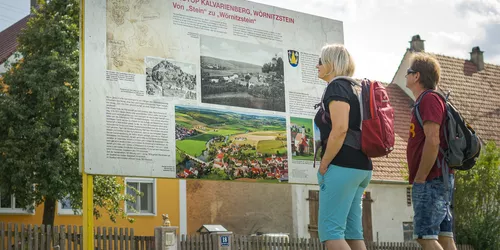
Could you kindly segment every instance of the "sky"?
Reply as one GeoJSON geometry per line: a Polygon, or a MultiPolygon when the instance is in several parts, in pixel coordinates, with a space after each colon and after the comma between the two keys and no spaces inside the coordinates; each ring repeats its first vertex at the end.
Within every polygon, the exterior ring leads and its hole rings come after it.
{"type": "Polygon", "coordinates": [[[0,0],[0,31],[1,31],[13,24],[24,17],[29,14],[30,8],[30,0],[0,0]]]}
{"type": "MultiPolygon", "coordinates": [[[[425,42],[425,51],[469,60],[472,47],[479,46],[484,53],[484,62],[500,65],[500,0],[306,0],[251,0],[256,2],[342,21],[344,26],[344,44],[353,56],[356,63],[355,78],[368,78],[390,83],[409,44],[412,36],[418,34],[425,42]]],[[[0,31],[29,13],[29,0],[0,0],[0,31]]]]}
{"type": "Polygon", "coordinates": [[[281,49],[278,49],[267,46],[261,46],[256,44],[248,43],[225,39],[217,38],[209,36],[201,36],[201,55],[213,57],[226,60],[232,60],[241,62],[245,62],[260,66],[270,62],[274,56],[283,57],[281,49]]]}

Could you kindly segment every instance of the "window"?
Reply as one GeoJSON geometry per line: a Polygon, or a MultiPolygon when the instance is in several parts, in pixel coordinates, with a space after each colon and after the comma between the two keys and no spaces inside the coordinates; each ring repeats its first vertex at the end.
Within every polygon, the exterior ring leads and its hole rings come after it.
{"type": "Polygon", "coordinates": [[[404,240],[405,242],[409,241],[413,241],[413,222],[403,222],[403,228],[404,240]]]}
{"type": "Polygon", "coordinates": [[[68,195],[63,199],[58,201],[58,214],[62,215],[82,215],[81,210],[77,210],[75,214],[75,212],[71,204],[71,202],[68,195]]]}
{"type": "Polygon", "coordinates": [[[33,214],[34,212],[33,210],[29,210],[22,208],[16,200],[14,195],[8,195],[2,196],[0,192],[0,213],[13,214],[33,214]]]}
{"type": "Polygon", "coordinates": [[[156,190],[155,179],[138,179],[126,178],[126,184],[134,188],[144,195],[136,195],[135,191],[127,186],[127,193],[135,196],[136,202],[127,202],[126,210],[128,215],[155,215],[156,211],[156,190]],[[137,211],[135,211],[128,209],[131,207],[137,211]]]}
{"type": "Polygon", "coordinates": [[[408,207],[412,206],[412,191],[411,187],[407,187],[406,190],[407,205],[408,207]]]}

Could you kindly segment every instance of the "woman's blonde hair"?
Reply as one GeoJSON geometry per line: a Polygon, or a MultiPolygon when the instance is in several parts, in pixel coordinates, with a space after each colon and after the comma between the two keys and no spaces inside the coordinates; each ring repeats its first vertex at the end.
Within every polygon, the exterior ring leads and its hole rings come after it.
{"type": "Polygon", "coordinates": [[[339,44],[327,44],[322,48],[321,53],[321,61],[323,65],[330,67],[330,71],[326,74],[331,74],[335,77],[340,76],[347,76],[352,77],[354,73],[355,69],[355,65],[354,61],[352,57],[348,51],[343,45],[339,44]]]}

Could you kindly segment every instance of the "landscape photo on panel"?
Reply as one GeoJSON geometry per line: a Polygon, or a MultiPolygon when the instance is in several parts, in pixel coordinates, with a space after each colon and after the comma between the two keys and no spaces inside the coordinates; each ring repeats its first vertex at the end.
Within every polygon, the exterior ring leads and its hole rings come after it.
{"type": "Polygon", "coordinates": [[[257,114],[249,114],[232,111],[184,106],[175,106],[176,161],[178,178],[187,178],[221,180],[240,180],[264,182],[277,182],[288,181],[287,141],[286,124],[286,118],[274,115],[270,116],[257,114]]]}
{"type": "Polygon", "coordinates": [[[292,150],[291,154],[293,160],[314,160],[314,148],[313,141],[314,143],[313,132],[313,124],[312,119],[292,117],[290,117],[291,148],[292,150]]]}
{"type": "Polygon", "coordinates": [[[200,36],[201,102],[207,103],[274,111],[285,112],[285,94],[283,53],[281,49],[271,47],[263,45],[254,44],[208,36],[200,36]]]}
{"type": "Polygon", "coordinates": [[[160,96],[172,98],[189,99],[196,100],[196,69],[194,64],[185,63],[167,59],[155,57],[145,57],[146,73],[146,93],[151,96],[160,96]]]}

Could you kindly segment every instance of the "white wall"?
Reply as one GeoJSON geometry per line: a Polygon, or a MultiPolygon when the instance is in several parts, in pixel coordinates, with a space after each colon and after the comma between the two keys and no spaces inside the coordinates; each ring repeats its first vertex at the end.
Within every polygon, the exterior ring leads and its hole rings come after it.
{"type": "MultiPolygon", "coordinates": [[[[371,193],[372,201],[372,218],[373,240],[387,242],[401,242],[404,240],[402,222],[411,222],[413,218],[412,206],[407,206],[406,190],[407,184],[377,184],[371,183],[366,190],[371,193]]],[[[309,190],[317,190],[320,188],[316,185],[292,185],[292,199],[294,218],[294,236],[309,238],[310,236],[307,227],[309,223],[309,201],[307,201],[309,190]]]]}
{"type": "Polygon", "coordinates": [[[411,52],[407,50],[405,54],[397,72],[396,73],[392,83],[394,83],[398,85],[408,96],[414,100],[415,100],[415,97],[414,97],[412,92],[406,86],[406,77],[405,77],[407,70],[410,66],[410,58],[412,54],[411,52]]]}
{"type": "Polygon", "coordinates": [[[309,202],[307,199],[309,196],[309,190],[319,190],[319,185],[292,185],[292,203],[293,209],[292,209],[294,224],[294,235],[303,238],[310,238],[310,235],[308,231],[309,217],[309,202]]]}
{"type": "MultiPolygon", "coordinates": [[[[7,71],[6,66],[6,62],[7,62],[12,63],[16,61],[16,59],[14,55],[16,54],[14,52],[14,54],[10,56],[7,60],[7,61],[1,64],[0,65],[0,74],[3,73],[5,73],[7,71]]],[[[19,58],[21,58],[20,56],[19,58]]]]}
{"type": "Polygon", "coordinates": [[[372,203],[372,219],[373,239],[374,241],[389,242],[404,242],[403,227],[403,222],[411,222],[413,219],[413,211],[412,206],[407,206],[407,189],[408,185],[404,184],[370,184],[367,189],[371,193],[372,203]]]}

